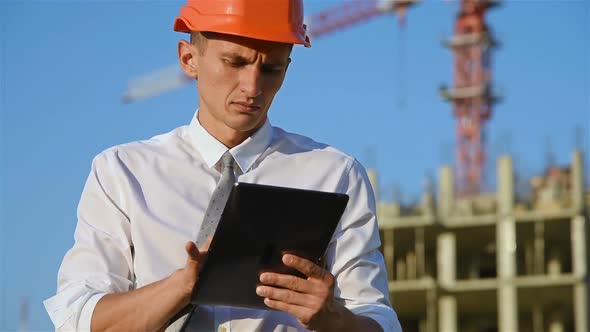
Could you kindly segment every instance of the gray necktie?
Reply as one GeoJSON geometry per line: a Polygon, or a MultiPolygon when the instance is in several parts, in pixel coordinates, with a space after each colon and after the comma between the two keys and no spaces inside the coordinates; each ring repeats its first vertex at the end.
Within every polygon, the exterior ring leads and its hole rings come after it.
{"type": "Polygon", "coordinates": [[[206,242],[209,237],[214,234],[229,195],[235,182],[234,167],[235,160],[228,149],[222,157],[221,161],[222,175],[212,195],[199,231],[196,244],[198,248],[201,248],[206,242]]]}
{"type": "MultiPolygon", "coordinates": [[[[220,220],[220,218],[232,188],[235,182],[234,167],[235,161],[228,149],[222,157],[221,162],[222,176],[213,192],[198,234],[196,244],[200,250],[207,240],[215,231],[220,220]]],[[[165,332],[171,332],[182,331],[189,322],[186,320],[191,318],[191,312],[185,314],[166,328],[165,332]]]]}

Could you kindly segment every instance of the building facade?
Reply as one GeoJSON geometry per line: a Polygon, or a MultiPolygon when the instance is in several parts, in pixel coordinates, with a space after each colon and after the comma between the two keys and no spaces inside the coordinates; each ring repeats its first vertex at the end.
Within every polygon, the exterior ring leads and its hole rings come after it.
{"type": "MultiPolygon", "coordinates": [[[[456,198],[453,175],[449,167],[440,168],[437,198],[430,191],[425,192],[419,205],[406,208],[395,202],[378,202],[378,215],[383,251],[388,271],[391,299],[406,332],[462,331],[541,332],[589,331],[588,286],[588,213],[590,206],[590,193],[584,193],[581,153],[576,151],[572,154],[571,164],[563,168],[550,167],[544,175],[531,179],[528,197],[520,197],[516,194],[514,172],[511,157],[502,157],[497,162],[497,192],[456,198]]],[[[370,170],[369,175],[374,188],[377,184],[377,174],[370,170]]]]}

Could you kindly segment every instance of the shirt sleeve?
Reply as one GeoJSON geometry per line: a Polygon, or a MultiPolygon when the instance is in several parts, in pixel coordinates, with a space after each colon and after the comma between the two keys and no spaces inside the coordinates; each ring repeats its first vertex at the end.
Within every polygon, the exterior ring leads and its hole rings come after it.
{"type": "Polygon", "coordinates": [[[93,311],[100,298],[108,293],[128,291],[133,288],[133,262],[129,220],[121,208],[122,196],[119,188],[121,179],[116,177],[119,162],[116,151],[108,150],[95,157],[79,203],[77,214],[78,220],[74,236],[75,242],[73,246],[66,254],[59,270],[56,295],[44,301],[45,307],[57,331],[89,331],[93,311]]]}
{"type": "Polygon", "coordinates": [[[376,216],[375,198],[367,175],[363,167],[355,159],[352,163],[348,173],[342,178],[340,186],[341,191],[349,195],[349,202],[332,239],[326,255],[326,263],[336,279],[335,298],[343,303],[353,313],[371,318],[380,324],[384,331],[402,332],[396,313],[391,306],[389,298],[388,280],[383,257],[379,249],[380,241],[376,216]]]}

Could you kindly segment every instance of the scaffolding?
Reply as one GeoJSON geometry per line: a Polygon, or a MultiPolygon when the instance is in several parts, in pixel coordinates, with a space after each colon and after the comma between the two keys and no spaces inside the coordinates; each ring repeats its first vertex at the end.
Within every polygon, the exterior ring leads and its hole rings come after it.
{"type": "MultiPolygon", "coordinates": [[[[587,221],[590,208],[590,194],[584,194],[581,153],[576,151],[572,156],[571,165],[562,169],[549,169],[546,175],[532,179],[533,192],[527,201],[519,201],[515,195],[514,172],[511,158],[505,155],[497,163],[497,192],[464,197],[456,196],[452,169],[448,167],[440,168],[437,201],[431,192],[424,193],[421,203],[412,210],[402,209],[399,202],[378,202],[378,218],[389,281],[391,299],[406,332],[463,331],[537,332],[544,331],[589,331],[588,286],[588,238],[587,221]]],[[[369,176],[375,189],[377,185],[377,173],[370,169],[369,176]]]]}

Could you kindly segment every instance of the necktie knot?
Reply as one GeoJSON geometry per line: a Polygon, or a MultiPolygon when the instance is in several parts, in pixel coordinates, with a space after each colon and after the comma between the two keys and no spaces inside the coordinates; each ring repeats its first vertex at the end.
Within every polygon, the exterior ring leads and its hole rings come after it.
{"type": "Polygon", "coordinates": [[[226,151],[222,157],[221,161],[221,165],[223,172],[227,172],[228,168],[229,170],[233,170],[235,161],[229,150],[227,151],[226,151]]]}

